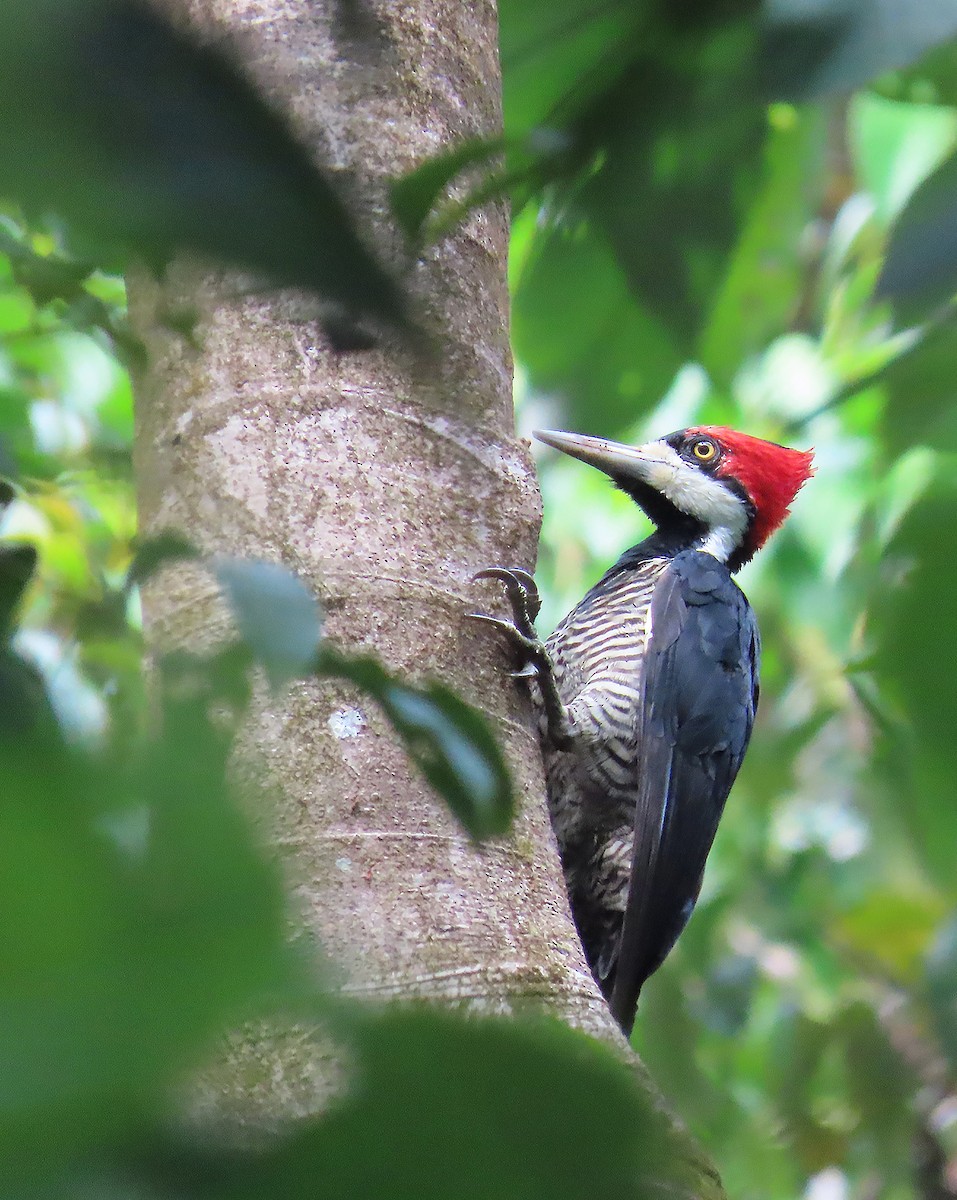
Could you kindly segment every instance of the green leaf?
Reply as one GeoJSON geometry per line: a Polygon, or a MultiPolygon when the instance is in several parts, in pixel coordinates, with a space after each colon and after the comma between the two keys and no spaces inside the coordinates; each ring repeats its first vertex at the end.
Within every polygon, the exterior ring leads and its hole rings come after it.
{"type": "Polygon", "coordinates": [[[916,104],[957,105],[957,57],[952,44],[944,43],[936,48],[911,67],[889,73],[873,83],[873,90],[890,99],[907,101],[916,104]]]}
{"type": "Polygon", "coordinates": [[[128,572],[127,579],[128,586],[144,584],[159,571],[174,562],[193,560],[199,558],[199,552],[189,540],[172,530],[137,542],[135,555],[128,572]]]}
{"type": "Polygon", "coordinates": [[[957,812],[948,800],[953,794],[952,732],[957,726],[957,697],[948,658],[941,648],[957,622],[957,467],[954,460],[944,460],[936,482],[905,517],[885,556],[886,586],[875,596],[872,623],[879,644],[875,667],[886,699],[893,700],[906,723],[885,751],[903,777],[894,784],[901,789],[900,809],[927,866],[943,888],[953,887],[953,847],[957,842],[957,812]]]}
{"type": "Polygon", "coordinates": [[[32,545],[0,545],[0,646],[6,641],[12,631],[15,611],[34,572],[37,560],[37,551],[32,545]]]}
{"type": "Polygon", "coordinates": [[[510,778],[502,754],[484,719],[448,689],[437,682],[418,688],[394,679],[376,660],[366,657],[346,657],[324,646],[316,664],[320,673],[349,680],[371,695],[379,704],[405,744],[408,753],[471,836],[480,839],[506,834],[513,816],[514,804],[510,778]]]}
{"type": "MultiPolygon", "coordinates": [[[[315,1194],[317,1180],[324,1194],[343,1200],[451,1200],[593,1200],[597,1197],[644,1200],[656,1194],[712,1196],[670,1144],[667,1120],[654,1110],[631,1072],[605,1046],[556,1022],[469,1020],[432,1011],[390,1013],[357,1024],[352,1042],[357,1065],[352,1090],[322,1118],[301,1124],[292,1137],[258,1154],[248,1153],[237,1160],[207,1158],[204,1169],[193,1166],[192,1178],[203,1178],[212,1199],[263,1200],[280,1196],[298,1200],[315,1194]]],[[[170,1168],[174,1173],[183,1159],[171,1155],[170,1168]]]]}
{"type": "Polygon", "coordinates": [[[898,887],[879,890],[875,887],[866,897],[849,908],[834,924],[835,933],[854,951],[873,962],[882,964],[889,976],[900,982],[911,982],[928,943],[929,937],[941,915],[942,900],[931,891],[908,892],[898,887]]]}
{"type": "Polygon", "coordinates": [[[604,92],[631,60],[643,21],[642,7],[628,0],[565,0],[502,0],[500,7],[500,37],[506,131],[510,139],[521,140],[541,126],[552,131],[587,107],[597,94],[604,92]]]}
{"type": "Polygon", "coordinates": [[[390,194],[392,209],[401,226],[411,241],[418,242],[421,238],[424,225],[448,185],[467,168],[486,163],[501,154],[504,144],[502,139],[484,139],[477,138],[467,140],[442,154],[432,157],[391,185],[390,194]]]}
{"type": "Polygon", "coordinates": [[[800,300],[803,275],[807,268],[796,248],[820,201],[825,132],[820,114],[777,106],[764,152],[763,180],[750,207],[699,342],[702,363],[717,381],[729,385],[745,359],[763,349],[776,337],[787,331],[800,300]]]}
{"type": "Polygon", "coordinates": [[[670,330],[629,292],[627,280],[604,235],[586,222],[572,228],[565,224],[538,230],[534,246],[514,285],[512,334],[515,351],[535,390],[554,395],[561,406],[563,422],[594,434],[612,436],[633,423],[639,412],[650,410],[670,384],[682,355],[670,330]]]}
{"type": "Polygon", "coordinates": [[[757,93],[757,44],[751,4],[735,3],[735,17],[715,22],[704,19],[672,27],[662,19],[654,53],[645,52],[581,119],[577,134],[601,153],[600,162],[582,186],[575,205],[604,231],[635,297],[664,322],[683,348],[692,349],[704,315],[724,277],[728,259],[759,186],[766,121],[757,93]]]}
{"type": "Polygon", "coordinates": [[[30,740],[42,756],[45,741],[59,741],[59,730],[56,715],[51,706],[43,677],[35,666],[21,657],[8,645],[0,643],[0,738],[10,738],[22,747],[30,740]]]}
{"type": "Polygon", "coordinates": [[[957,915],[953,915],[941,925],[927,958],[926,970],[927,990],[937,1034],[953,1071],[957,1069],[957,915]]]}
{"type": "Polygon", "coordinates": [[[153,6],[130,0],[7,0],[0,9],[0,109],[4,111],[6,132],[0,147],[0,192],[45,212],[52,206],[105,249],[121,241],[157,267],[181,250],[195,251],[264,273],[276,283],[313,288],[354,315],[404,325],[404,299],[397,285],[367,249],[333,186],[282,119],[262,99],[222,49],[190,38],[153,6]]]}
{"type": "Polygon", "coordinates": [[[306,673],[314,662],[321,633],[321,623],[316,599],[305,584],[287,569],[276,564],[239,559],[213,558],[210,565],[226,594],[245,643],[263,665],[272,684],[277,686],[306,673]]]}
{"type": "Polygon", "coordinates": [[[895,102],[867,92],[854,96],[848,114],[848,141],[855,165],[855,172],[874,202],[878,218],[888,225],[897,217],[915,190],[953,149],[957,140],[957,112],[937,106],[895,102]]]}
{"type": "Polygon", "coordinates": [[[92,273],[93,267],[56,254],[38,255],[23,236],[18,237],[8,228],[0,223],[0,252],[10,259],[13,278],[28,290],[38,305],[44,305],[57,298],[71,301],[83,294],[83,282],[92,273]]]}
{"type": "Polygon", "coordinates": [[[952,315],[893,361],[882,374],[880,381],[888,396],[880,427],[884,443],[893,454],[898,455],[911,446],[928,446],[944,452],[957,452],[957,407],[954,403],[954,364],[957,359],[957,316],[952,315]]]}
{"type": "Polygon", "coordinates": [[[228,745],[197,698],[162,696],[163,738],[123,759],[92,760],[53,741],[0,742],[0,905],[0,1077],[4,1081],[0,1120],[0,1188],[60,1169],[67,1157],[135,1130],[184,1067],[194,1064],[224,1023],[245,1016],[282,977],[285,962],[284,907],[278,870],[264,860],[226,786],[228,745]]]}
{"type": "Polygon", "coordinates": [[[937,44],[957,35],[957,12],[951,0],[921,0],[918,6],[910,0],[786,0],[772,0],[767,6],[765,62],[769,94],[775,99],[804,100],[834,92],[848,91],[887,71],[910,65],[937,44]]]}
{"type": "MultiPolygon", "coordinates": [[[[549,120],[549,139],[562,145],[561,165],[553,161],[542,224],[515,291],[515,346],[535,388],[566,396],[569,415],[588,413],[581,425],[594,432],[616,432],[659,398],[683,362],[694,355],[706,315],[725,279],[732,254],[760,183],[766,120],[758,89],[758,47],[753,2],[698,6],[675,17],[666,7],[643,12],[641,35],[613,34],[613,64],[588,81],[587,97],[555,109],[549,120]],[[555,368],[539,371],[537,359],[554,354],[555,368]],[[575,364],[563,378],[562,361],[575,364]],[[534,335],[522,327],[534,320],[534,335]]],[[[600,14],[585,10],[582,23],[600,14]]]]}
{"type": "Polygon", "coordinates": [[[886,259],[874,293],[878,299],[891,299],[902,322],[913,324],[927,317],[943,302],[951,300],[957,289],[957,154],[946,160],[915,192],[893,228],[886,259]]]}

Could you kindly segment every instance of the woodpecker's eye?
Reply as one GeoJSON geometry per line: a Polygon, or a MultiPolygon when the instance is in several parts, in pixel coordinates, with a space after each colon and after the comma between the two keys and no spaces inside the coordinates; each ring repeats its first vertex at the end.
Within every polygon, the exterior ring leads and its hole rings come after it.
{"type": "Polygon", "coordinates": [[[712,461],[716,458],[718,451],[714,442],[708,439],[697,439],[692,445],[692,453],[697,460],[703,463],[707,463],[712,461]]]}

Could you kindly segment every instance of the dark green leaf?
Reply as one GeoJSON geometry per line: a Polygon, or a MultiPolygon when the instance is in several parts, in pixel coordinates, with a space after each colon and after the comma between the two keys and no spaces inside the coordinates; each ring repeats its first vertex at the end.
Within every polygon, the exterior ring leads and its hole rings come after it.
{"type": "Polygon", "coordinates": [[[43,677],[36,667],[22,658],[8,645],[0,643],[0,738],[12,738],[22,746],[28,737],[42,747],[45,741],[56,741],[58,737],[57,720],[49,701],[43,677]]]}
{"type": "Polygon", "coordinates": [[[319,672],[350,680],[372,696],[380,705],[403,740],[409,754],[472,837],[480,839],[504,834],[509,828],[515,807],[509,775],[502,754],[483,717],[438,682],[417,688],[394,679],[374,658],[349,658],[325,647],[318,660],[319,672]]]}
{"type": "Polygon", "coordinates": [[[928,869],[948,888],[953,882],[953,847],[957,842],[957,810],[944,799],[953,795],[953,731],[957,726],[957,696],[947,655],[942,651],[957,616],[957,474],[949,463],[927,495],[911,510],[886,554],[887,581],[874,603],[874,631],[879,640],[876,670],[886,695],[907,715],[909,728],[902,730],[902,744],[889,745],[887,751],[905,771],[900,808],[928,869]],[[928,637],[928,625],[942,632],[928,637]]]}
{"type": "Polygon", "coordinates": [[[858,1000],[849,1004],[841,1014],[840,1033],[844,1042],[850,1092],[870,1131],[879,1136],[874,1157],[885,1175],[896,1166],[907,1152],[912,1130],[912,1118],[908,1108],[908,1099],[917,1082],[890,1042],[871,1005],[858,1000]]]}
{"type": "Polygon", "coordinates": [[[471,139],[440,155],[431,158],[392,184],[390,196],[393,212],[407,235],[413,241],[419,241],[426,221],[449,184],[467,168],[486,163],[501,154],[504,144],[502,139],[471,139]]]}
{"type": "Polygon", "coordinates": [[[0,545],[0,646],[8,638],[12,630],[14,614],[25,589],[33,575],[37,560],[37,553],[34,547],[29,545],[0,545]]]}
{"type": "Polygon", "coordinates": [[[953,315],[891,363],[879,379],[888,396],[882,422],[884,443],[895,456],[913,445],[926,445],[942,451],[957,452],[957,404],[955,400],[954,364],[957,360],[957,319],[953,315]]]}
{"type": "Polygon", "coordinates": [[[667,39],[652,54],[642,55],[614,87],[601,96],[577,124],[577,138],[601,148],[602,162],[582,187],[576,205],[604,231],[634,295],[691,349],[703,316],[724,277],[728,256],[759,185],[766,119],[758,100],[754,22],[747,16],[718,24],[692,22],[673,31],[663,22],[659,35],[667,39]]]}
{"type": "Polygon", "coordinates": [[[237,1019],[281,977],[285,955],[282,895],[277,871],[263,860],[228,792],[225,777],[228,748],[199,703],[181,698],[164,702],[164,735],[130,768],[114,760],[99,764],[54,742],[0,742],[0,902],[5,916],[0,928],[0,1075],[4,1080],[0,1122],[0,1185],[22,1184],[25,1174],[56,1171],[66,1157],[98,1139],[136,1128],[145,1112],[185,1065],[193,1063],[225,1021],[237,1019]]]}
{"type": "Polygon", "coordinates": [[[354,314],[402,324],[404,301],[397,286],[365,247],[332,185],[283,121],[265,103],[221,49],[192,40],[166,20],[157,7],[126,0],[8,0],[0,9],[0,106],[5,114],[5,134],[0,149],[0,191],[45,212],[51,206],[104,244],[126,242],[153,265],[161,265],[179,250],[192,250],[243,265],[281,284],[313,288],[354,314]]]}
{"type": "Polygon", "coordinates": [[[937,1033],[950,1064],[952,1070],[957,1070],[957,916],[951,916],[940,928],[928,955],[927,962],[927,978],[928,996],[937,1033]]]}
{"type": "Polygon", "coordinates": [[[521,273],[514,291],[512,336],[516,352],[536,389],[554,395],[561,406],[563,422],[594,434],[612,436],[633,423],[640,412],[650,410],[670,384],[682,356],[670,331],[648,308],[636,302],[603,234],[584,222],[576,227],[560,226],[542,233],[521,273]]]}
{"type": "Polygon", "coordinates": [[[217,559],[210,564],[226,594],[245,643],[264,667],[273,685],[277,686],[308,671],[314,661],[321,634],[321,624],[317,602],[307,586],[287,569],[277,564],[238,559],[217,559]]]}
{"type": "Polygon", "coordinates": [[[559,0],[547,4],[536,0],[502,0],[500,10],[505,122],[509,137],[519,141],[541,126],[552,132],[603,93],[628,64],[643,21],[642,7],[629,0],[559,0]]]}
{"type": "Polygon", "coordinates": [[[56,298],[71,301],[83,294],[82,282],[90,275],[93,268],[88,264],[83,264],[56,254],[43,256],[35,253],[24,238],[15,236],[9,229],[0,224],[0,252],[9,258],[14,279],[28,290],[38,305],[43,305],[56,298]]]}
{"type": "MultiPolygon", "coordinates": [[[[545,193],[547,219],[536,233],[530,262],[521,270],[515,296],[515,345],[536,389],[566,395],[570,414],[589,414],[583,426],[594,432],[615,432],[658,398],[684,360],[695,353],[705,317],[726,279],[729,261],[761,181],[766,118],[758,93],[755,5],[740,2],[645,11],[642,34],[612,33],[614,66],[590,79],[586,96],[556,107],[548,123],[551,139],[561,141],[564,178],[545,193]]],[[[607,9],[582,12],[578,32],[593,18],[601,24],[607,9]]]]}
{"type": "MultiPolygon", "coordinates": [[[[656,1194],[685,1194],[691,1183],[689,1167],[670,1151],[667,1123],[651,1106],[630,1071],[602,1045],[555,1022],[468,1021],[432,1011],[391,1014],[361,1023],[355,1033],[356,1082],[351,1092],[320,1120],[302,1125],[295,1135],[274,1149],[229,1160],[196,1162],[187,1178],[203,1178],[211,1200],[305,1199],[316,1194],[317,1180],[323,1193],[341,1200],[517,1200],[593,1200],[597,1197],[644,1200],[656,1194]]],[[[170,1158],[170,1181],[182,1178],[182,1158],[170,1158]]]]}
{"type": "Polygon", "coordinates": [[[908,0],[787,0],[773,0],[767,5],[766,66],[769,94],[775,99],[802,100],[829,93],[849,91],[894,68],[908,66],[938,43],[957,35],[957,12],[951,0],[920,0],[919,6],[908,0]]]}
{"type": "Polygon", "coordinates": [[[160,570],[174,562],[199,558],[199,552],[191,542],[183,536],[171,531],[138,542],[133,562],[128,570],[128,585],[143,584],[160,570]]]}
{"type": "Polygon", "coordinates": [[[929,316],[934,308],[952,298],[957,289],[957,156],[951,156],[919,186],[893,228],[886,260],[876,288],[876,296],[893,300],[897,312],[905,323],[915,323],[929,316]]]}

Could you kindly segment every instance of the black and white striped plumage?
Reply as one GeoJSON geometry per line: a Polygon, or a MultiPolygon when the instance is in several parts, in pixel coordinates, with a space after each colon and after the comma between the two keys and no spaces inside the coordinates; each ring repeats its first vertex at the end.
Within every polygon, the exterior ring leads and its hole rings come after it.
{"type": "Polygon", "coordinates": [[[647,511],[657,532],[624,554],[541,645],[534,632],[531,581],[521,573],[494,569],[483,573],[503,580],[513,605],[515,624],[494,621],[520,649],[539,704],[550,813],[561,856],[572,911],[591,968],[623,1030],[630,1032],[640,988],[669,952],[692,912],[723,807],[748,745],[757,704],[759,640],[753,612],[732,576],[784,519],[788,505],[810,472],[810,455],[722,429],[697,428],[636,448],[571,434],[538,434],[541,440],[605,471],[647,511]]]}

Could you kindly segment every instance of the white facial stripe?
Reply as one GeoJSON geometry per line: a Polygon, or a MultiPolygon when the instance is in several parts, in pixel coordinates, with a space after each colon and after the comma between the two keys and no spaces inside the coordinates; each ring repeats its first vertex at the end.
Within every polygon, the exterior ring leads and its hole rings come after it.
{"type": "Polygon", "coordinates": [[[646,481],[664,496],[674,507],[701,522],[708,531],[701,548],[724,562],[741,543],[747,528],[748,516],[744,504],[721,482],[685,461],[672,447],[663,442],[656,442],[642,448],[647,466],[646,481]]]}

